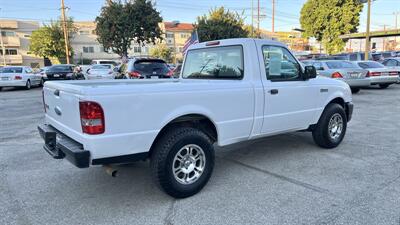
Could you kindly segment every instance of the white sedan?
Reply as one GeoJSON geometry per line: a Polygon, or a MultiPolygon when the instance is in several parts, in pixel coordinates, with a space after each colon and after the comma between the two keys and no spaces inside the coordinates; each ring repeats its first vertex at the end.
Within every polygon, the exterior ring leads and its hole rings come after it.
{"type": "Polygon", "coordinates": [[[117,74],[117,72],[113,64],[97,64],[92,66],[87,70],[86,79],[90,80],[95,79],[115,79],[115,77],[117,74]]]}
{"type": "Polygon", "coordinates": [[[40,74],[35,74],[32,69],[31,67],[23,66],[7,66],[0,69],[0,92],[3,87],[24,87],[28,90],[33,86],[37,85],[37,86],[41,85],[41,78],[40,74]]]}

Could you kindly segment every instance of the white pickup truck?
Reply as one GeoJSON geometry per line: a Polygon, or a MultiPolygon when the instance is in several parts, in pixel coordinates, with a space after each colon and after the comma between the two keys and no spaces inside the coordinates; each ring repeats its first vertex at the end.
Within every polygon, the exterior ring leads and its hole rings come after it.
{"type": "Polygon", "coordinates": [[[351,91],[348,85],[341,81],[317,76],[314,66],[303,66],[282,43],[267,40],[249,39],[230,39],[196,44],[191,47],[186,55],[180,79],[80,81],[46,81],[43,91],[43,98],[46,123],[38,126],[40,135],[45,141],[44,149],[53,157],[57,159],[65,158],[80,169],[95,165],[109,166],[115,164],[128,163],[139,160],[150,159],[152,174],[162,190],[173,197],[182,198],[193,195],[200,191],[210,178],[214,164],[214,145],[223,146],[248,140],[294,131],[306,130],[311,131],[316,144],[324,148],[334,148],[341,142],[345,135],[347,123],[351,118],[353,109],[351,91]]]}

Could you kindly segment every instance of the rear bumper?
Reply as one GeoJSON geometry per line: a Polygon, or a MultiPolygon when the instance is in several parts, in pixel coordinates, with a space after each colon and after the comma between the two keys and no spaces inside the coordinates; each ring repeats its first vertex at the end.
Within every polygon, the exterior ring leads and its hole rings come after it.
{"type": "Polygon", "coordinates": [[[1,81],[0,79],[0,87],[18,87],[25,86],[26,84],[26,80],[15,80],[1,81]]]}
{"type": "Polygon", "coordinates": [[[369,79],[365,78],[363,79],[344,79],[343,81],[347,83],[350,87],[366,87],[370,86],[371,82],[369,79]]]}
{"type": "Polygon", "coordinates": [[[352,102],[348,102],[346,103],[345,104],[345,109],[347,117],[347,122],[349,122],[352,118],[353,111],[354,107],[354,104],[352,102]]]}
{"type": "Polygon", "coordinates": [[[371,84],[371,85],[380,84],[392,84],[398,82],[399,78],[398,76],[377,76],[375,77],[369,77],[368,79],[370,80],[371,84]]]}
{"type": "Polygon", "coordinates": [[[57,159],[61,159],[65,158],[74,165],[79,168],[85,168],[89,167],[90,163],[90,152],[83,149],[83,145],[77,142],[65,135],[60,132],[50,125],[43,124],[38,126],[38,130],[40,135],[45,141],[44,148],[53,158],[57,159]]]}

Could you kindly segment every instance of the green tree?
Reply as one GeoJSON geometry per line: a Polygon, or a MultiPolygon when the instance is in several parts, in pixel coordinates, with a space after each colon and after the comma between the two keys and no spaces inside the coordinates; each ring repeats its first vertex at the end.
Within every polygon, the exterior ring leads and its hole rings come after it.
{"type": "Polygon", "coordinates": [[[221,39],[234,38],[239,38],[248,37],[249,33],[244,27],[244,20],[243,16],[235,12],[231,12],[223,7],[219,7],[221,8],[212,9],[209,14],[198,17],[195,26],[195,30],[196,28],[201,42],[221,39]]]}
{"type": "MultiPolygon", "coordinates": [[[[40,28],[32,32],[31,39],[30,47],[29,48],[31,52],[38,56],[45,57],[51,59],[53,63],[57,63],[66,61],[65,42],[63,30],[60,22],[56,22],[52,21],[51,23],[40,28]]],[[[72,18],[67,21],[67,27],[70,40],[76,30],[73,24],[72,18]]],[[[69,44],[69,49],[71,57],[73,54],[73,50],[69,44]]]]}
{"type": "Polygon", "coordinates": [[[308,0],[303,6],[301,10],[300,22],[303,30],[305,30],[304,35],[306,37],[314,37],[322,43],[327,53],[336,53],[342,51],[346,43],[338,37],[341,35],[356,32],[359,25],[359,20],[363,5],[361,4],[359,0],[308,0]]]}
{"type": "Polygon", "coordinates": [[[154,46],[154,47],[150,49],[150,54],[151,56],[156,58],[160,58],[166,61],[167,62],[171,62],[172,60],[172,55],[171,57],[172,52],[170,48],[169,49],[165,43],[158,43],[158,44],[154,46]]]}
{"type": "Polygon", "coordinates": [[[158,25],[162,20],[159,12],[154,7],[154,6],[150,0],[132,0],[123,2],[119,1],[118,2],[110,1],[106,6],[102,7],[100,16],[96,18],[97,25],[96,28],[96,32],[98,36],[98,40],[103,46],[105,50],[111,50],[122,57],[127,55],[133,41],[142,45],[146,43],[155,43],[157,39],[161,39],[162,32],[158,25]]]}

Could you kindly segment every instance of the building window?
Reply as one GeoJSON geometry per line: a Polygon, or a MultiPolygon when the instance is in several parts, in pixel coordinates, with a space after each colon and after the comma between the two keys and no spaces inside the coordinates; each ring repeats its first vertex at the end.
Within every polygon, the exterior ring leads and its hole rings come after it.
{"type": "Polygon", "coordinates": [[[1,30],[1,35],[7,37],[17,36],[15,35],[17,34],[13,31],[9,31],[3,30],[2,32],[1,30]]]}
{"type": "Polygon", "coordinates": [[[89,47],[84,46],[83,49],[83,53],[94,53],[94,47],[92,46],[87,46],[89,47]]]}
{"type": "Polygon", "coordinates": [[[170,52],[175,52],[175,48],[174,47],[170,47],[168,48],[172,51],[170,52]]]}
{"type": "Polygon", "coordinates": [[[88,30],[80,30],[79,33],[81,35],[89,35],[90,33],[90,31],[88,30]]]}
{"type": "MultiPolygon", "coordinates": [[[[5,49],[5,55],[18,55],[18,53],[17,49],[5,49]]],[[[1,48],[0,50],[0,54],[3,55],[3,52],[1,48]]]]}
{"type": "Polygon", "coordinates": [[[166,33],[166,38],[174,38],[174,33],[166,33]]]}
{"type": "Polygon", "coordinates": [[[134,53],[141,53],[142,52],[141,49],[142,51],[141,47],[134,47],[134,53]]]}
{"type": "Polygon", "coordinates": [[[188,33],[181,33],[180,36],[181,38],[185,38],[186,39],[190,37],[190,34],[188,33]]]}
{"type": "Polygon", "coordinates": [[[167,44],[173,44],[173,41],[171,39],[167,39],[167,44]]]}

